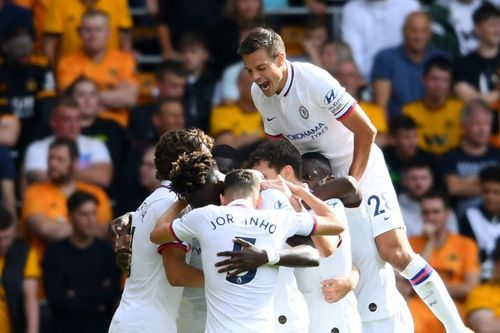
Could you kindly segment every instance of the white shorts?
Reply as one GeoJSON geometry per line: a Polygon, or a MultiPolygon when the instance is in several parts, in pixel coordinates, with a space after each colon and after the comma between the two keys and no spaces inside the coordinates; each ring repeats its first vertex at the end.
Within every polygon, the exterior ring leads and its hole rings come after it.
{"type": "Polygon", "coordinates": [[[391,180],[382,152],[375,144],[372,149],[367,167],[363,176],[360,182],[360,187],[366,206],[373,230],[373,238],[390,230],[398,228],[404,228],[405,225],[399,205],[396,193],[391,180]]]}
{"type": "Polygon", "coordinates": [[[414,326],[412,317],[408,307],[402,307],[401,311],[397,312],[397,313],[390,317],[378,320],[370,321],[366,322],[362,322],[362,332],[365,333],[414,333],[414,326]]]}

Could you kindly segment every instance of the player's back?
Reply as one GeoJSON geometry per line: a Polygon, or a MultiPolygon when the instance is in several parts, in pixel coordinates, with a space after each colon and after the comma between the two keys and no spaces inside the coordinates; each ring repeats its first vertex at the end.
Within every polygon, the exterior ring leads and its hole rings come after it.
{"type": "Polygon", "coordinates": [[[127,279],[120,304],[115,314],[109,332],[158,332],[168,327],[175,329],[176,316],[183,288],[179,287],[173,287],[169,284],[164,270],[161,256],[157,252],[157,246],[150,241],[150,234],[158,219],[176,200],[176,195],[165,187],[160,187],[151,194],[141,205],[133,215],[132,219],[131,234],[132,257],[130,273],[127,279]]]}
{"type": "Polygon", "coordinates": [[[342,202],[338,199],[331,199],[326,201],[334,213],[338,220],[344,226],[344,231],[340,234],[341,240],[337,248],[333,254],[327,257],[320,258],[320,264],[318,267],[304,268],[299,268],[295,270],[298,285],[306,300],[308,305],[309,317],[309,332],[315,332],[319,333],[336,331],[343,332],[357,333],[361,332],[360,318],[357,309],[357,305],[355,296],[353,292],[349,292],[346,296],[337,302],[333,303],[329,303],[325,301],[322,289],[322,281],[333,278],[348,279],[351,273],[352,268],[351,245],[351,240],[349,232],[349,226],[342,202]]]}
{"type": "Polygon", "coordinates": [[[221,259],[216,256],[218,252],[230,250],[238,250],[240,246],[233,244],[233,239],[241,238],[261,248],[280,248],[287,238],[295,233],[307,235],[314,230],[314,219],[303,214],[297,214],[292,212],[260,210],[253,209],[246,200],[236,200],[227,206],[216,206],[212,205],[194,210],[173,224],[173,230],[180,239],[187,239],[195,235],[199,239],[202,251],[202,260],[205,279],[205,290],[208,308],[206,331],[210,333],[239,332],[274,332],[273,311],[274,294],[278,276],[278,268],[271,266],[263,266],[234,277],[229,277],[224,273],[218,273],[214,264],[221,259]]]}

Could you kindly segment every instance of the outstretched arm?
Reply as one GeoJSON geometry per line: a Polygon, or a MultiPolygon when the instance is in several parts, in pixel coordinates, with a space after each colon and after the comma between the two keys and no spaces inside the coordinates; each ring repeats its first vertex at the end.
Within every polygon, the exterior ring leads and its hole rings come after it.
{"type": "Polygon", "coordinates": [[[362,199],[362,195],[358,183],[354,177],[349,176],[343,177],[335,178],[326,182],[314,190],[314,195],[323,200],[328,200],[332,198],[337,198],[341,200],[344,205],[350,206],[359,204],[362,199]]]}
{"type": "MultiPolygon", "coordinates": [[[[241,251],[225,251],[216,254],[221,257],[230,257],[229,259],[225,259],[218,262],[215,265],[220,273],[227,272],[231,276],[257,268],[268,263],[269,261],[268,253],[271,249],[261,249],[246,241],[241,239],[233,239],[234,242],[241,245],[241,251]]],[[[279,261],[273,265],[292,267],[313,267],[319,265],[319,252],[309,245],[302,244],[289,249],[283,249],[271,250],[277,252],[279,256],[279,261]]]]}

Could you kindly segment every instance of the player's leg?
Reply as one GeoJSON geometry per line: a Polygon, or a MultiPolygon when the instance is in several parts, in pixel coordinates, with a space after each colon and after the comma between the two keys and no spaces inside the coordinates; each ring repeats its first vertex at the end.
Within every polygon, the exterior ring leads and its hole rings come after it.
{"type": "Polygon", "coordinates": [[[379,320],[370,321],[362,323],[362,333],[378,333],[382,332],[407,333],[414,333],[414,327],[412,318],[410,313],[407,307],[403,307],[402,309],[392,316],[379,320]]]}
{"type": "Polygon", "coordinates": [[[418,296],[424,301],[434,314],[446,327],[447,332],[468,332],[460,317],[456,307],[440,277],[424,259],[414,253],[407,239],[402,216],[395,191],[392,185],[385,163],[379,154],[379,150],[375,150],[371,166],[364,175],[360,184],[367,207],[372,226],[375,239],[381,257],[399,271],[403,277],[409,280],[418,296]]]}

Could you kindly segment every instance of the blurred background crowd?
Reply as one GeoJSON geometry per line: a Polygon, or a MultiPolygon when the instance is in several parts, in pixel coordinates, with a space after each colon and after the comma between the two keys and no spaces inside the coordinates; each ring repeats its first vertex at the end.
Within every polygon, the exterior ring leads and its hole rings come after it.
{"type": "MultiPolygon", "coordinates": [[[[214,137],[217,145],[214,151],[223,172],[239,166],[265,137],[260,116],[250,97],[251,82],[236,51],[239,42],[254,26],[267,25],[280,32],[286,44],[288,60],[312,62],[330,72],[358,101],[378,130],[376,142],[383,150],[399,199],[412,245],[439,272],[464,316],[478,332],[500,332],[500,247],[494,248],[500,235],[500,48],[500,1],[459,0],[128,0],[0,0],[0,332],[53,332],[105,332],[121,290],[111,248],[103,239],[111,219],[135,208],[160,184],[155,177],[154,148],[159,136],[168,131],[198,126],[214,137]],[[35,310],[41,304],[42,326],[35,310]]],[[[401,280],[400,288],[409,301],[416,323],[416,332],[442,332],[440,325],[401,280]]]]}

